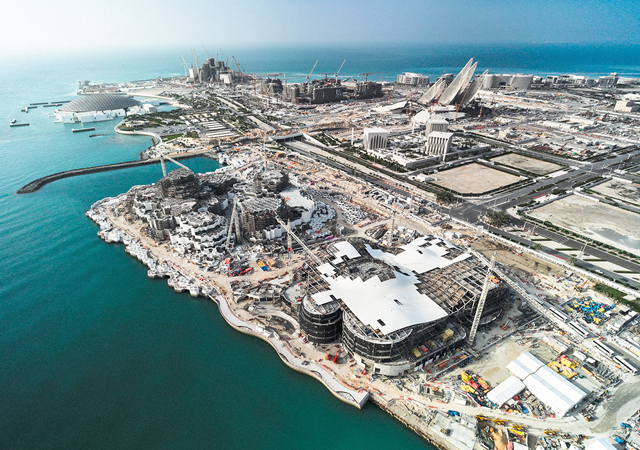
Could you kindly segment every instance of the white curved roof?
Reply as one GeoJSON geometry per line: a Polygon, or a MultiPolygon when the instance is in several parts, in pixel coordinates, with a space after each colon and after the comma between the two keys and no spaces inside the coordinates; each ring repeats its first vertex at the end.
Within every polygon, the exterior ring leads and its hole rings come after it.
{"type": "Polygon", "coordinates": [[[127,109],[134,106],[138,106],[141,104],[136,100],[129,97],[113,94],[92,94],[90,95],[82,96],[62,106],[59,110],[65,112],[74,112],[105,111],[123,109],[127,109]]]}

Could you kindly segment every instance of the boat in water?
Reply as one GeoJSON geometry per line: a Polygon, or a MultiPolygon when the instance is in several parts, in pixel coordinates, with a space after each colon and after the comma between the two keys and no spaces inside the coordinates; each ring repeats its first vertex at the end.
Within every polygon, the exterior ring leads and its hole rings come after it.
{"type": "Polygon", "coordinates": [[[16,119],[14,119],[9,123],[13,124],[16,123],[16,119]]]}
{"type": "Polygon", "coordinates": [[[98,133],[100,134],[92,134],[88,136],[90,137],[102,136],[105,134],[101,133],[98,133]]]}

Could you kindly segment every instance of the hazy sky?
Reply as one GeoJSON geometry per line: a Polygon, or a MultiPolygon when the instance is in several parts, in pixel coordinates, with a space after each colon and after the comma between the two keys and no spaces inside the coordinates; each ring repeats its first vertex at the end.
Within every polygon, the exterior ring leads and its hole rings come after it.
{"type": "Polygon", "coordinates": [[[477,42],[520,43],[534,42],[571,43],[640,42],[640,1],[634,0],[406,0],[399,2],[372,0],[337,1],[333,0],[262,0],[193,0],[189,1],[149,0],[110,0],[102,2],[82,0],[5,0],[0,21],[0,53],[38,54],[43,52],[154,46],[206,46],[284,43],[440,42],[469,43],[477,42]]]}

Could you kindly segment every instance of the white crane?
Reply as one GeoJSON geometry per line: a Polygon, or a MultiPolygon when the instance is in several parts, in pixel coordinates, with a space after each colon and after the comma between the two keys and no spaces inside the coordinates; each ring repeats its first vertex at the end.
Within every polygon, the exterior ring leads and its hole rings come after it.
{"type": "Polygon", "coordinates": [[[393,238],[395,223],[395,217],[396,213],[397,212],[393,211],[391,226],[389,232],[388,231],[389,234],[387,242],[387,247],[392,247],[393,242],[393,238]]]}
{"type": "Polygon", "coordinates": [[[193,172],[189,168],[181,163],[170,157],[166,155],[160,155],[160,160],[162,168],[163,176],[164,177],[168,176],[167,175],[164,159],[165,158],[179,166],[191,172],[193,172]]]}
{"type": "Polygon", "coordinates": [[[495,267],[495,261],[496,253],[494,253],[491,258],[479,300],[478,301],[477,306],[472,325],[468,338],[468,344],[473,345],[475,338],[477,330],[484,307],[490,284],[492,274],[495,267]]]}
{"type": "Polygon", "coordinates": [[[231,247],[230,243],[231,239],[233,226],[235,225],[236,237],[236,242],[240,244],[241,238],[241,233],[239,224],[239,220],[237,212],[237,197],[238,196],[234,195],[234,199],[233,208],[228,231],[227,236],[225,247],[229,253],[231,251],[231,247]]]}
{"type": "Polygon", "coordinates": [[[336,73],[334,75],[335,80],[336,78],[336,82],[338,81],[338,77],[341,70],[346,61],[346,59],[344,59],[340,67],[336,73]]]}
{"type": "Polygon", "coordinates": [[[297,241],[305,251],[309,254],[312,259],[317,265],[321,265],[322,261],[302,242],[302,240],[297,237],[291,230],[288,225],[285,224],[280,217],[276,215],[275,217],[277,222],[287,231],[288,235],[297,241]]]}
{"type": "MultiPolygon", "coordinates": [[[[292,240],[291,233],[287,232],[287,242],[288,260],[288,264],[289,268],[291,266],[292,258],[292,240]]],[[[287,225],[287,226],[290,230],[290,220],[288,220],[287,225]]]]}
{"type": "Polygon", "coordinates": [[[307,76],[306,79],[308,85],[310,82],[310,78],[317,65],[318,61],[317,59],[311,71],[307,76]]]}

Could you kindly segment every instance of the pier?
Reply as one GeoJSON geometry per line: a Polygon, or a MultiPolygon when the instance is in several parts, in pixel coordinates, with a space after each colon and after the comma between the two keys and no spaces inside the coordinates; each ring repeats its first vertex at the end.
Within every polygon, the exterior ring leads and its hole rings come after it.
{"type": "MultiPolygon", "coordinates": [[[[26,194],[36,192],[43,186],[54,181],[65,178],[88,174],[121,169],[159,163],[160,159],[153,159],[130,161],[110,164],[69,170],[48,175],[30,182],[18,190],[16,194],[26,194]]],[[[175,159],[187,159],[202,156],[201,152],[200,154],[196,154],[176,155],[172,157],[175,159]]]]}

